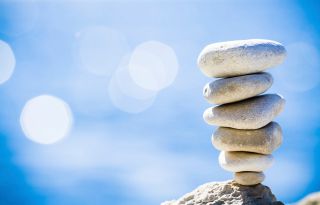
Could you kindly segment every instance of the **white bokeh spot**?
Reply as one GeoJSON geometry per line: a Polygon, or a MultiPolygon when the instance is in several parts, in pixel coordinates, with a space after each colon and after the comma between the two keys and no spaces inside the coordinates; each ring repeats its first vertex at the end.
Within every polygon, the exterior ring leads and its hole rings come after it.
{"type": "Polygon", "coordinates": [[[123,56],[118,68],[115,72],[113,77],[114,77],[118,86],[118,87],[123,94],[130,97],[140,100],[147,100],[152,98],[156,96],[158,92],[154,91],[145,89],[136,84],[133,80],[130,75],[128,66],[130,59],[130,54],[123,56]]]}
{"type": "Polygon", "coordinates": [[[2,84],[9,80],[13,73],[16,63],[15,57],[13,52],[10,46],[5,42],[0,40],[0,84],[2,84]]]}
{"type": "Polygon", "coordinates": [[[23,131],[27,138],[35,142],[42,144],[51,144],[56,142],[62,139],[67,136],[71,128],[73,123],[73,119],[71,111],[68,105],[62,100],[56,97],[48,95],[43,95],[33,98],[26,103],[21,114],[20,119],[20,123],[23,131]]]}
{"type": "Polygon", "coordinates": [[[153,103],[156,97],[157,93],[158,92],[147,90],[137,85],[131,78],[129,72],[128,66],[129,56],[127,55],[123,57],[123,58],[118,68],[112,77],[109,83],[108,92],[111,100],[114,106],[121,110],[125,112],[132,113],[139,113],[149,108],[153,103]]]}
{"type": "Polygon", "coordinates": [[[178,62],[177,57],[173,49],[169,46],[163,43],[156,41],[149,41],[141,44],[136,47],[133,52],[130,59],[129,66],[130,75],[135,83],[141,87],[148,90],[159,91],[167,87],[172,84],[175,79],[178,72],[179,65],[178,62]]]}

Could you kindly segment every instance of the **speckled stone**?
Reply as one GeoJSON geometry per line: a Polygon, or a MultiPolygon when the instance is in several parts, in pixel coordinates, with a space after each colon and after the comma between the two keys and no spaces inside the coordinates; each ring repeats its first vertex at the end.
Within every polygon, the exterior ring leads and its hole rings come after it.
{"type": "Polygon", "coordinates": [[[263,182],[265,178],[265,176],[263,172],[236,172],[234,175],[234,179],[238,184],[250,186],[258,184],[263,182]]]}
{"type": "Polygon", "coordinates": [[[262,39],[250,39],[248,40],[240,40],[224,42],[214,43],[207,46],[202,50],[198,58],[198,65],[204,74],[210,77],[230,77],[260,72],[266,70],[267,68],[274,67],[282,63],[286,56],[286,51],[283,45],[275,41],[262,39]]]}
{"type": "Polygon", "coordinates": [[[212,143],[215,148],[222,151],[244,151],[257,153],[264,154],[270,154],[280,146],[282,142],[282,132],[281,128],[279,124],[275,122],[272,122],[267,125],[259,129],[253,130],[243,130],[230,128],[220,127],[216,130],[212,136],[212,143]]]}
{"type": "Polygon", "coordinates": [[[204,120],[209,124],[218,126],[223,127],[229,127],[237,129],[258,129],[266,125],[272,121],[283,109],[285,104],[285,100],[280,96],[276,94],[266,94],[241,101],[233,103],[221,105],[213,107],[206,109],[203,115],[204,120]]]}
{"type": "Polygon", "coordinates": [[[237,183],[233,181],[227,181],[223,182],[212,182],[204,184],[200,186],[191,192],[187,193],[183,196],[176,200],[168,201],[161,203],[161,205],[284,205],[282,202],[278,201],[271,191],[270,188],[261,184],[258,184],[254,186],[244,186],[237,183]]]}
{"type": "Polygon", "coordinates": [[[221,151],[219,157],[219,163],[222,168],[228,171],[233,172],[241,172],[248,171],[257,172],[261,172],[267,169],[272,165],[273,161],[273,156],[271,155],[266,155],[248,152],[233,152],[221,151]]]}
{"type": "Polygon", "coordinates": [[[257,74],[252,74],[230,78],[220,79],[207,84],[203,90],[203,94],[206,99],[209,103],[218,104],[222,104],[234,102],[246,99],[260,94],[264,92],[270,88],[273,82],[273,79],[271,75],[267,73],[261,73],[257,74]]]}

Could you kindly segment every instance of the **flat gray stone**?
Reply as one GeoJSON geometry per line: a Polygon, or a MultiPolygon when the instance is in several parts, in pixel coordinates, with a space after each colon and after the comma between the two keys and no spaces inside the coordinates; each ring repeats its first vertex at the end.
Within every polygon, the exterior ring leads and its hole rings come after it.
{"type": "Polygon", "coordinates": [[[286,51],[283,45],[275,41],[262,39],[250,39],[248,40],[240,40],[224,42],[214,43],[207,46],[202,50],[198,58],[198,65],[204,74],[210,77],[229,77],[242,75],[264,71],[268,68],[277,66],[283,62],[286,56],[286,51]]]}
{"type": "Polygon", "coordinates": [[[233,172],[241,172],[248,171],[257,172],[261,172],[267,169],[272,165],[273,161],[273,156],[271,155],[266,155],[248,152],[235,152],[221,151],[219,157],[219,163],[222,168],[228,171],[233,172]]]}
{"type": "Polygon", "coordinates": [[[272,121],[283,109],[285,104],[285,100],[280,96],[276,94],[266,94],[241,101],[233,103],[221,105],[213,107],[206,109],[203,115],[204,120],[209,124],[218,126],[223,127],[229,127],[237,129],[258,129],[266,125],[272,121]]]}
{"type": "Polygon", "coordinates": [[[259,129],[253,130],[243,130],[230,128],[220,127],[216,130],[212,136],[212,143],[215,148],[222,151],[244,151],[257,153],[264,154],[270,154],[281,145],[282,141],[282,132],[281,128],[279,124],[275,122],[272,122],[267,125],[259,129]]]}
{"type": "Polygon", "coordinates": [[[239,184],[249,186],[256,185],[263,182],[265,178],[265,176],[263,172],[236,172],[234,175],[234,180],[239,184]]]}
{"type": "Polygon", "coordinates": [[[270,188],[261,184],[258,184],[254,186],[244,186],[237,183],[233,181],[226,181],[224,182],[212,182],[204,184],[200,186],[191,192],[187,193],[183,196],[176,200],[167,201],[160,204],[163,205],[283,205],[283,203],[277,200],[275,196],[271,192],[270,188]]]}
{"type": "Polygon", "coordinates": [[[270,88],[273,82],[273,79],[271,75],[267,73],[260,73],[258,74],[252,74],[235,77],[222,79],[217,80],[207,84],[203,90],[203,94],[209,103],[218,104],[223,104],[228,103],[235,102],[259,95],[259,94],[263,93],[270,88]]]}

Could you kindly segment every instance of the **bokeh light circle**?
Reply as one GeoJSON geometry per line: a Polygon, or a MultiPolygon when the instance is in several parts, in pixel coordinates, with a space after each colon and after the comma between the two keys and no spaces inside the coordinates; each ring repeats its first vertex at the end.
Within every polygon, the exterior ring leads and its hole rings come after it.
{"type": "Polygon", "coordinates": [[[126,56],[117,70],[112,77],[109,83],[108,91],[111,101],[115,107],[125,112],[132,113],[139,113],[149,108],[153,103],[156,97],[157,92],[153,92],[149,90],[146,90],[140,87],[133,82],[129,75],[128,66],[123,62],[126,62],[126,56]]]}
{"type": "Polygon", "coordinates": [[[303,92],[312,89],[320,83],[320,54],[318,50],[312,45],[308,43],[304,42],[298,42],[286,46],[287,51],[288,55],[283,65],[279,68],[274,69],[273,72],[275,77],[275,81],[278,81],[280,85],[287,89],[291,91],[298,92],[303,92]],[[283,71],[284,68],[287,71],[283,71]]]}
{"type": "Polygon", "coordinates": [[[77,59],[83,68],[93,74],[100,76],[110,76],[117,67],[123,55],[128,52],[129,48],[126,38],[122,33],[114,29],[102,26],[94,26],[85,29],[81,31],[76,34],[77,42],[77,59]]]}
{"type": "Polygon", "coordinates": [[[15,57],[13,52],[10,46],[5,42],[0,40],[0,85],[8,80],[9,80],[13,73],[16,63],[15,57]]]}
{"type": "Polygon", "coordinates": [[[121,92],[122,93],[127,96],[140,100],[147,100],[152,98],[156,96],[157,92],[157,91],[148,90],[141,87],[134,82],[130,75],[128,66],[130,59],[131,55],[129,54],[123,57],[119,65],[119,66],[115,72],[113,77],[115,78],[117,85],[121,92]]]}
{"type": "Polygon", "coordinates": [[[56,97],[48,95],[42,95],[31,99],[25,104],[20,117],[20,124],[24,133],[26,137],[35,142],[42,144],[51,144],[56,142],[62,139],[67,136],[73,124],[73,120],[72,113],[68,105],[62,100],[56,97]]]}
{"type": "Polygon", "coordinates": [[[136,84],[145,89],[156,91],[158,91],[167,87],[173,83],[178,72],[179,65],[178,62],[177,57],[173,49],[169,46],[163,43],[156,41],[147,41],[137,46],[134,50],[132,54],[130,59],[129,66],[130,75],[136,84]]]}

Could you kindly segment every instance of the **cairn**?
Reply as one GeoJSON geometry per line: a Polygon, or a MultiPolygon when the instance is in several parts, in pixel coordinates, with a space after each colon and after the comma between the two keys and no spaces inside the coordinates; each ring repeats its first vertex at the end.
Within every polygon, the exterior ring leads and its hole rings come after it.
{"type": "Polygon", "coordinates": [[[209,83],[204,87],[203,94],[209,103],[216,104],[216,106],[206,109],[203,115],[205,121],[210,125],[218,126],[212,137],[212,143],[215,148],[221,151],[219,157],[219,163],[222,168],[233,173],[235,182],[242,185],[255,185],[261,183],[265,177],[263,171],[270,167],[273,162],[272,152],[278,148],[282,142],[282,133],[280,125],[272,120],[283,110],[286,101],[278,94],[261,94],[268,90],[273,84],[273,79],[271,75],[263,71],[269,68],[274,67],[282,63],[286,56],[286,51],[283,45],[275,41],[259,39],[251,39],[249,40],[242,40],[216,43],[208,45],[203,49],[198,58],[198,65],[203,73],[209,77],[214,77],[219,79],[209,83]]]}

